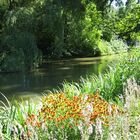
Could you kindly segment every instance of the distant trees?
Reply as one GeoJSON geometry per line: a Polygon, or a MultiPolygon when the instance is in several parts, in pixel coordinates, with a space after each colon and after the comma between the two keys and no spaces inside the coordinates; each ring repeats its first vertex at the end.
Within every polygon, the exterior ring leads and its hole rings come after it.
{"type": "Polygon", "coordinates": [[[77,56],[93,56],[103,54],[99,48],[99,44],[102,39],[109,42],[114,38],[114,35],[125,41],[129,42],[132,46],[136,40],[139,40],[140,32],[139,33],[140,25],[140,6],[139,1],[132,0],[128,0],[125,6],[122,4],[122,0],[80,0],[1,0],[0,3],[0,67],[1,70],[9,69],[11,62],[7,63],[11,59],[16,66],[16,59],[19,67],[14,69],[20,70],[23,66],[24,67],[29,69],[39,64],[40,58],[40,49],[45,57],[49,58],[77,56]],[[111,4],[115,1],[118,6],[117,8],[113,8],[111,4]],[[19,60],[14,57],[19,57],[20,62],[22,59],[22,66],[19,65],[19,60]],[[29,61],[30,58],[33,61],[29,61]],[[32,55],[29,56],[30,52],[32,55]]]}

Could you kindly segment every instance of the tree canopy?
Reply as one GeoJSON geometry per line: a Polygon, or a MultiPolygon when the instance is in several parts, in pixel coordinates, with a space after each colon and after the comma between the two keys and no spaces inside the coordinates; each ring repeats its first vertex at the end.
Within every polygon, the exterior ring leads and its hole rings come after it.
{"type": "MultiPolygon", "coordinates": [[[[66,0],[1,0],[0,3],[0,62],[1,70],[6,70],[12,67],[11,70],[13,69],[20,70],[23,66],[29,69],[33,67],[38,65],[41,60],[42,56],[46,58],[54,58],[82,56],[92,56],[101,55],[103,52],[100,46],[102,41],[111,42],[115,38],[121,39],[124,42],[132,46],[140,40],[140,0],[128,0],[123,4],[122,0],[66,0]],[[15,65],[14,69],[11,65],[15,65]],[[116,3],[115,7],[113,3],[116,3]]],[[[109,50],[104,47],[106,45],[102,45],[103,50],[109,50]]]]}

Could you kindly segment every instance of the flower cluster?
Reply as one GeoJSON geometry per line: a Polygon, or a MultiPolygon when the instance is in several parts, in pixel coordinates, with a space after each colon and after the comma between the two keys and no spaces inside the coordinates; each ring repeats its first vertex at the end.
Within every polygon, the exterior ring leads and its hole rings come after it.
{"type": "Polygon", "coordinates": [[[94,124],[96,119],[96,118],[100,118],[104,124],[107,124],[107,116],[110,115],[114,114],[118,109],[116,105],[112,104],[113,105],[110,104],[102,98],[98,92],[94,93],[96,94],[83,94],[76,96],[71,97],[67,97],[64,93],[52,94],[49,95],[42,98],[43,107],[39,110],[38,116],[31,115],[27,117],[26,124],[29,124],[30,122],[30,125],[39,127],[40,126],[45,124],[46,126],[52,124],[58,126],[67,126],[72,127],[72,125],[79,125],[79,122],[83,122],[87,124],[94,124]]]}

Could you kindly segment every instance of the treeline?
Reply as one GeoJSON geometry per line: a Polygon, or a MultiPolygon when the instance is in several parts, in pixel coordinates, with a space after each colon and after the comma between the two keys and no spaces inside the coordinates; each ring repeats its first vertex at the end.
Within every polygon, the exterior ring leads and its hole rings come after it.
{"type": "Polygon", "coordinates": [[[124,51],[127,49],[127,45],[134,46],[140,39],[140,1],[131,0],[127,0],[125,4],[120,0],[76,0],[1,0],[0,3],[0,71],[19,71],[25,69],[30,69],[36,66],[38,66],[41,61],[42,57],[51,58],[73,57],[82,56],[95,56],[114,53],[124,51]],[[116,7],[114,8],[115,3],[116,7]]]}

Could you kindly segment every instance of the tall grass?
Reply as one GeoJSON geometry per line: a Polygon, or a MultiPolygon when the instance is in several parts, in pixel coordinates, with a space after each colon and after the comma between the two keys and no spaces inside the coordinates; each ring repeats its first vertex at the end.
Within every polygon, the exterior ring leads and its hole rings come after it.
{"type": "Polygon", "coordinates": [[[121,115],[116,114],[116,115],[111,117],[110,119],[109,132],[109,139],[115,139],[120,140],[124,139],[129,140],[136,140],[140,139],[140,118],[139,120],[140,114],[140,110],[139,112],[140,104],[140,86],[136,83],[135,79],[128,79],[124,87],[124,109],[125,113],[121,115]]]}
{"type": "Polygon", "coordinates": [[[34,104],[33,102],[19,103],[16,102],[15,105],[12,105],[4,95],[4,94],[1,93],[5,100],[5,102],[0,101],[1,104],[0,109],[0,140],[15,140],[22,139],[20,140],[27,139],[28,139],[27,130],[25,125],[24,127],[25,121],[28,115],[33,114],[37,114],[38,109],[40,108],[40,104],[34,104]]]}
{"type": "Polygon", "coordinates": [[[98,88],[100,90],[102,97],[103,97],[107,100],[117,100],[119,96],[123,93],[123,85],[126,81],[129,78],[134,77],[138,83],[139,85],[140,83],[140,74],[139,76],[140,69],[139,64],[140,66],[140,49],[136,49],[138,50],[132,52],[128,54],[125,54],[119,58],[120,60],[119,62],[111,66],[109,66],[109,70],[104,74],[99,74],[99,76],[95,75],[92,75],[92,76],[85,79],[81,78],[81,82],[80,84],[74,83],[73,84],[69,83],[64,83],[63,87],[63,91],[68,94],[77,95],[81,94],[80,93],[84,94],[85,93],[91,94],[95,92],[98,88]]]}
{"type": "MultiPolygon", "coordinates": [[[[81,96],[67,97],[60,93],[55,95],[51,94],[48,96],[43,97],[42,104],[39,108],[33,103],[31,103],[32,107],[28,104],[25,106],[18,104],[16,107],[11,105],[6,107],[3,103],[3,108],[1,105],[0,116],[0,136],[1,140],[25,140],[23,139],[32,140],[50,140],[54,139],[59,140],[93,140],[91,139],[100,140],[98,139],[105,140],[115,140],[113,139],[122,140],[138,140],[140,137],[140,110],[139,112],[140,104],[140,86],[136,82],[134,78],[130,78],[132,79],[128,79],[124,86],[122,101],[123,103],[123,110],[117,107],[112,113],[114,107],[110,104],[104,100],[97,96],[90,96],[94,97],[95,105],[92,109],[91,103],[91,99],[89,95],[81,96]],[[52,117],[52,119],[46,118],[51,116],[47,110],[51,108],[50,113],[51,115],[53,109],[55,110],[57,104],[57,117],[61,116],[68,108],[65,106],[68,101],[71,103],[82,105],[83,119],[79,118],[75,119],[73,115],[67,120],[55,120],[55,117],[52,117]],[[93,122],[90,119],[91,115],[100,105],[105,104],[102,102],[108,103],[107,109],[107,116],[102,115],[96,116],[93,122]],[[74,123],[77,119],[77,124],[74,123]],[[56,102],[50,102],[51,100],[56,102]],[[41,123],[37,123],[38,120],[41,123]],[[57,99],[58,96],[60,100],[57,99]],[[62,111],[62,106],[64,108],[62,111]],[[64,102],[62,101],[64,98],[64,102]],[[76,102],[79,100],[80,102],[76,102]],[[83,101],[80,100],[83,99],[83,101]]],[[[71,106],[71,110],[75,108],[75,106],[71,106]]]]}

